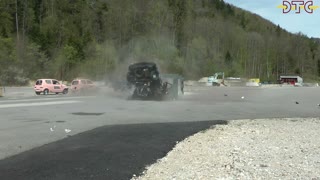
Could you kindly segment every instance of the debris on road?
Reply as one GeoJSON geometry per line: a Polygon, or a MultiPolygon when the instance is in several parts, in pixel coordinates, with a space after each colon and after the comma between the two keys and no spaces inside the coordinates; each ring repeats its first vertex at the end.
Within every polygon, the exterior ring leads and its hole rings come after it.
{"type": "Polygon", "coordinates": [[[56,127],[57,126],[54,126],[50,128],[50,131],[53,132],[56,127]]]}
{"type": "Polygon", "coordinates": [[[70,133],[72,131],[69,129],[65,129],[66,134],[67,133],[70,133]]]}

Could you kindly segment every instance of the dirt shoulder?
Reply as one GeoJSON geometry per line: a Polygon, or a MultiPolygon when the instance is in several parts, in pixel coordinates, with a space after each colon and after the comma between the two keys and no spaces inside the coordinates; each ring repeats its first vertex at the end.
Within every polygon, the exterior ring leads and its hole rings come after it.
{"type": "Polygon", "coordinates": [[[289,119],[272,119],[242,120],[230,121],[229,125],[218,125],[214,128],[196,134],[177,144],[174,149],[156,163],[148,167],[141,177],[135,177],[132,179],[236,179],[320,179],[320,118],[291,118],[289,119]]]}

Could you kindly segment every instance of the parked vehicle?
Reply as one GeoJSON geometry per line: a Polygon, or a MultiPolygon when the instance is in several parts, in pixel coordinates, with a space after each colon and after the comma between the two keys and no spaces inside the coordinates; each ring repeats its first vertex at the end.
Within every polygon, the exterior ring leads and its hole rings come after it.
{"type": "Polygon", "coordinates": [[[60,94],[58,93],[67,94],[68,92],[68,87],[65,85],[59,82],[58,80],[54,79],[38,79],[35,84],[34,89],[36,94],[39,95],[42,93],[45,95],[49,95],[47,94],[51,93],[60,94]]]}
{"type": "Polygon", "coordinates": [[[94,92],[97,88],[95,84],[89,79],[85,79],[77,78],[78,79],[74,79],[71,83],[71,87],[70,88],[72,93],[79,93],[94,92]]]}

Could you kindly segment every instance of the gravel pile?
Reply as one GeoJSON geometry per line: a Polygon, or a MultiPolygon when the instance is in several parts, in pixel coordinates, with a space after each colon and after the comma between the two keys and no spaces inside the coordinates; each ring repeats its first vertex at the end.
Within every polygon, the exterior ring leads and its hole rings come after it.
{"type": "Polygon", "coordinates": [[[219,125],[212,129],[194,135],[177,144],[174,149],[156,163],[148,167],[141,177],[134,177],[131,179],[179,179],[183,180],[190,179],[320,179],[320,120],[316,118],[302,119],[296,118],[290,119],[274,119],[242,120],[230,121],[229,125],[219,125]]]}

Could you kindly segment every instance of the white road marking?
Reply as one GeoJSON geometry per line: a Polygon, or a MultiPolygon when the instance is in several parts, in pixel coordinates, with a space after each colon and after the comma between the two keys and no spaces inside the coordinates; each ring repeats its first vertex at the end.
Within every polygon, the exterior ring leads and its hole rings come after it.
{"type": "Polygon", "coordinates": [[[41,101],[56,100],[72,99],[81,99],[86,98],[95,97],[97,96],[82,96],[78,97],[58,97],[44,98],[28,99],[19,99],[21,100],[17,99],[5,100],[0,100],[0,103],[13,102],[24,102],[37,101],[41,101]]]}
{"type": "Polygon", "coordinates": [[[0,105],[0,109],[2,108],[6,108],[23,107],[40,106],[54,105],[63,104],[67,104],[78,103],[82,101],[58,101],[56,102],[42,102],[28,103],[24,103],[10,104],[6,104],[0,105]]]}
{"type": "Polygon", "coordinates": [[[198,93],[192,92],[184,92],[184,95],[193,95],[198,93]]]}

